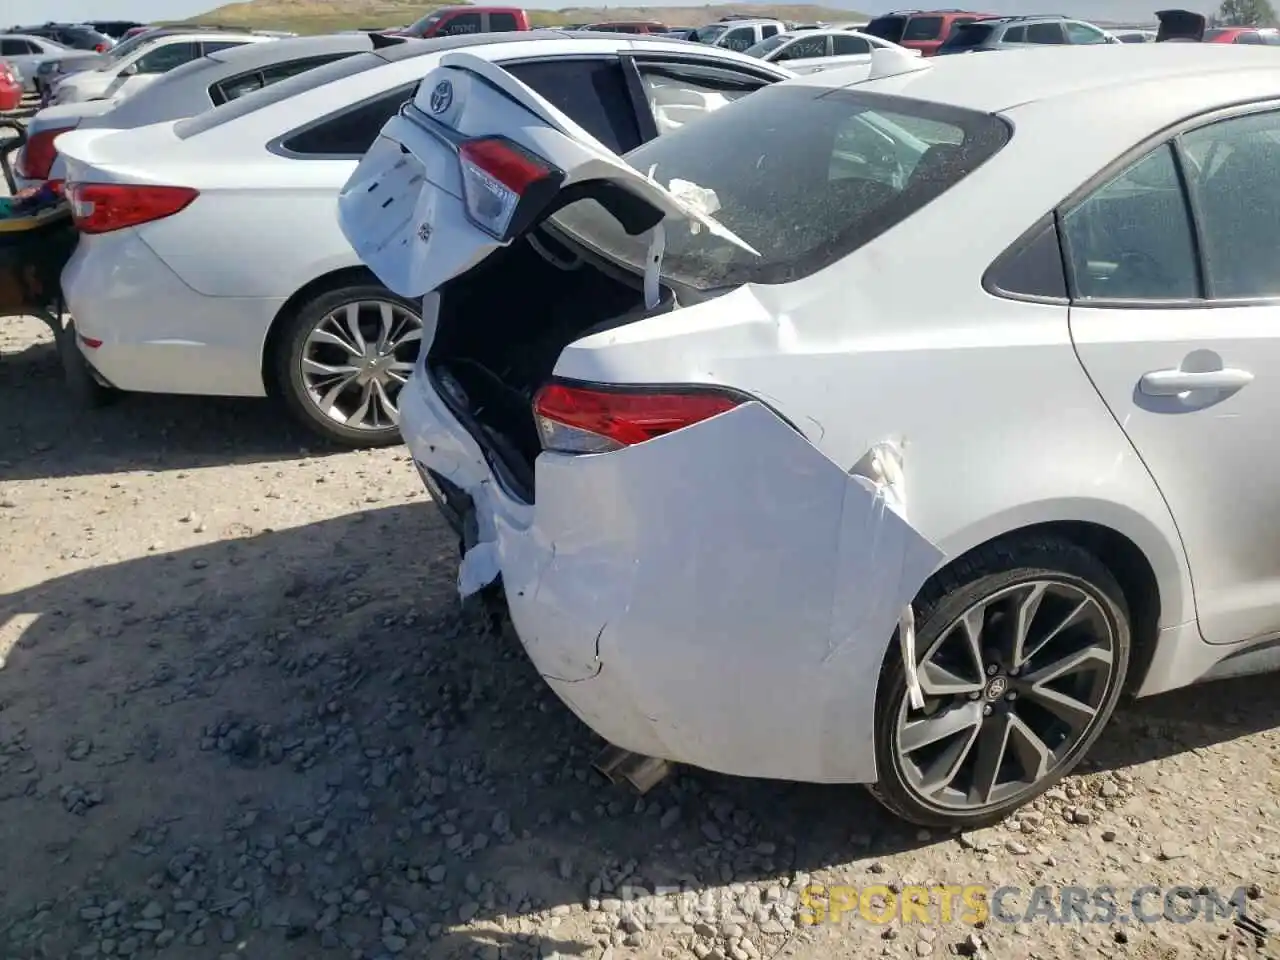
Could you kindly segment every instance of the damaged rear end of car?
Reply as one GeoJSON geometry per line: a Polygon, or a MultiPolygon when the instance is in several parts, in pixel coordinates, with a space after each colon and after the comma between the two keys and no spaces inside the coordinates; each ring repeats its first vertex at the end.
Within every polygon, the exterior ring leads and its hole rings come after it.
{"type": "Polygon", "coordinates": [[[820,448],[821,430],[763,372],[779,352],[828,349],[840,333],[797,326],[806,306],[833,281],[823,270],[929,202],[999,150],[1009,135],[999,123],[935,112],[906,101],[793,82],[764,90],[620,158],[501,68],[461,53],[446,56],[371,149],[339,198],[343,230],[366,264],[397,294],[424,298],[424,352],[400,400],[402,432],[426,484],[465,536],[458,588],[464,596],[500,584],[516,631],[541,675],[575,713],[605,739],[627,751],[739,775],[826,782],[875,781],[873,745],[847,731],[869,728],[880,667],[895,636],[910,635],[909,604],[943,554],[907,522],[899,445],[887,437],[856,463],[839,464],[820,448]],[[804,134],[849,125],[849,143],[808,144],[804,134]],[[877,184],[848,172],[874,169],[877,184]]]}

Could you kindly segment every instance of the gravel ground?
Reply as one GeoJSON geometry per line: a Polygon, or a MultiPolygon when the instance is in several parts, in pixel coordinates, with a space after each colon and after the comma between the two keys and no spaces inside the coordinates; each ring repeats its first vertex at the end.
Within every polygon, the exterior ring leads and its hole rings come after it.
{"type": "Polygon", "coordinates": [[[642,798],[597,779],[589,764],[600,744],[543,686],[512,636],[492,633],[455,599],[453,540],[422,492],[402,449],[337,453],[317,448],[267,404],[131,396],[100,412],[75,413],[60,394],[57,356],[39,323],[0,320],[0,957],[234,958],[437,957],[729,958],[910,956],[1214,958],[1279,955],[1280,834],[1276,678],[1223,683],[1125,708],[1096,750],[1089,766],[1011,822],[972,835],[931,835],[889,820],[860,789],[754,782],[683,770],[642,798]],[[1254,938],[1223,920],[1178,924],[944,922],[877,925],[859,919],[813,927],[796,922],[797,892],[809,884],[942,884],[1112,884],[1123,893],[1144,885],[1190,885],[1248,889],[1248,910],[1273,933],[1254,938]]]}

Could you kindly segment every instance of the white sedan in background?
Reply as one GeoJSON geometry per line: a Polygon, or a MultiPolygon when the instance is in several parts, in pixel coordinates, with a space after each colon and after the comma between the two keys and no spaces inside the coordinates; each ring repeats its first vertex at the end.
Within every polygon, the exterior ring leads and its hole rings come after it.
{"type": "Polygon", "coordinates": [[[70,379],[90,402],[104,400],[103,385],[129,391],[240,396],[280,395],[300,421],[332,440],[354,446],[399,442],[397,396],[416,359],[422,330],[418,302],[394,296],[369,273],[338,228],[336,195],[382,127],[408,99],[444,51],[466,46],[478,57],[501,62],[620,153],[792,73],[736,52],[637,35],[571,34],[542,31],[410,41],[328,64],[188,119],[124,131],[76,129],[57,138],[82,239],[63,275],[63,288],[76,330],[63,341],[71,371],[87,362],[89,375],[70,379]]]}
{"type": "Polygon", "coordinates": [[[874,50],[884,48],[903,50],[911,55],[918,55],[918,51],[909,51],[889,41],[845,28],[828,28],[824,29],[794,31],[773,36],[748,49],[746,53],[772,63],[778,63],[799,74],[811,73],[838,67],[869,63],[874,50]]]}
{"type": "Polygon", "coordinates": [[[403,434],[418,467],[472,523],[458,578],[461,591],[498,590],[536,669],[569,707],[607,741],[635,755],[618,766],[651,783],[663,760],[779,780],[867,783],[892,811],[921,823],[957,829],[999,820],[1070,772],[1104,731],[1123,689],[1147,696],[1208,679],[1280,668],[1280,492],[1271,475],[1280,378],[1280,64],[1272,52],[1173,44],[1057,48],[926,60],[877,50],[870,76],[846,68],[777,84],[620,158],[510,74],[458,51],[425,80],[413,107],[391,121],[341,194],[344,231],[377,276],[405,298],[423,298],[428,343],[401,400],[403,434]]]}
{"type": "Polygon", "coordinates": [[[104,99],[123,99],[145,87],[172,69],[217,51],[251,43],[273,42],[276,38],[258,34],[211,31],[207,33],[189,33],[164,36],[139,46],[137,50],[125,57],[112,57],[99,66],[72,74],[58,81],[54,90],[54,104],[65,104],[104,99]]]}

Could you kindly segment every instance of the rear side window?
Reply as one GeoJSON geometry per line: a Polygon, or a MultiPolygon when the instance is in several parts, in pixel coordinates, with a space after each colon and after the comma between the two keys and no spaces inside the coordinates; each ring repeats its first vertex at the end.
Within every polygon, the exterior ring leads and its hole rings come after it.
{"type": "Polygon", "coordinates": [[[942,17],[936,16],[916,16],[909,19],[901,37],[903,42],[936,40],[940,37],[944,21],[942,17]]]}
{"type": "Polygon", "coordinates": [[[417,85],[417,80],[352,108],[340,111],[282,139],[279,144],[285,152],[306,157],[360,157],[366,152],[380,133],[384,125],[396,114],[404,103],[414,97],[417,85]]]}
{"type": "Polygon", "coordinates": [[[785,48],[774,58],[774,62],[783,62],[789,60],[824,57],[828,55],[827,45],[827,38],[823,36],[805,37],[797,40],[785,48]]]}
{"type": "Polygon", "coordinates": [[[1056,23],[1041,23],[1027,26],[1027,42],[1038,44],[1064,44],[1066,40],[1061,24],[1056,23]]]}
{"type": "Polygon", "coordinates": [[[1007,28],[1002,37],[1002,41],[1006,43],[1022,43],[1026,41],[1026,28],[1022,26],[1007,28]]]}
{"type": "Polygon", "coordinates": [[[739,27],[729,30],[719,44],[719,45],[732,50],[743,52],[748,49],[756,43],[755,29],[751,27],[739,27]]]}
{"type": "Polygon", "coordinates": [[[174,126],[174,134],[182,140],[203,133],[293,96],[385,64],[385,60],[372,53],[360,53],[288,78],[263,89],[244,94],[230,102],[178,122],[174,126]]]}
{"type": "Polygon", "coordinates": [[[519,26],[516,16],[511,13],[489,13],[489,28],[491,32],[512,32],[519,30],[519,26]]]}
{"type": "Polygon", "coordinates": [[[902,40],[907,21],[905,17],[899,16],[886,16],[873,19],[862,31],[866,33],[897,44],[902,40]]]}
{"type": "Polygon", "coordinates": [[[1251,31],[1240,33],[1236,36],[1233,42],[1237,44],[1243,44],[1262,45],[1263,42],[1261,37],[1258,33],[1251,31]]]}
{"type": "Polygon", "coordinates": [[[1074,294],[1077,299],[1134,300],[1179,300],[1198,297],[1198,268],[1190,220],[1171,144],[1164,144],[1088,196],[1062,219],[1074,294]]]}
{"type": "Polygon", "coordinates": [[[774,36],[779,32],[779,28],[775,25],[767,24],[761,27],[761,34],[762,38],[768,38],[774,36]]]}
{"type": "MultiPolygon", "coordinates": [[[[755,250],[754,254],[704,230],[694,234],[684,223],[667,225],[663,277],[677,285],[707,289],[751,283],[783,283],[802,278],[848,255],[952,188],[1004,146],[1011,132],[998,117],[934,103],[857,91],[856,87],[833,90],[783,84],[763,89],[631,152],[626,161],[666,185],[677,178],[713,191],[720,205],[714,217],[755,250]]],[[[587,246],[643,271],[647,238],[628,236],[617,221],[590,200],[568,206],[552,218],[553,225],[587,246]]]]}
{"type": "Polygon", "coordinates": [[[855,36],[841,34],[832,37],[834,55],[854,55],[870,53],[870,44],[863,38],[855,36]]]}
{"type": "Polygon", "coordinates": [[[0,55],[7,56],[15,56],[26,55],[32,53],[34,48],[28,41],[20,39],[0,39],[0,55]]]}
{"type": "Polygon", "coordinates": [[[505,65],[507,70],[581,125],[590,133],[615,152],[623,153],[641,143],[640,132],[621,66],[616,59],[569,59],[565,58],[505,65]]]}
{"type": "Polygon", "coordinates": [[[445,36],[478,33],[482,32],[482,24],[481,13],[461,13],[447,18],[435,33],[436,36],[445,36]]]}

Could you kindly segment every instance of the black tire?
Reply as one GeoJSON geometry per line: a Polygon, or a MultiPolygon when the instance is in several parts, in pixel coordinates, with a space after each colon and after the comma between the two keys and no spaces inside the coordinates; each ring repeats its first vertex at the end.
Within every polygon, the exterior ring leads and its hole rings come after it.
{"type": "Polygon", "coordinates": [[[332,312],[348,304],[360,302],[388,302],[408,310],[420,318],[421,305],[394,294],[386,288],[373,283],[348,285],[320,293],[303,303],[285,320],[271,364],[273,384],[295,419],[314,433],[335,444],[351,448],[381,447],[401,443],[398,425],[385,428],[362,428],[348,426],[324,414],[310,398],[302,378],[302,357],[307,337],[316,325],[332,312]]]}
{"type": "Polygon", "coordinates": [[[89,409],[100,408],[118,399],[119,391],[102,384],[93,372],[78,345],[74,321],[69,321],[56,335],[56,345],[62,365],[67,393],[78,406],[89,409]]]}
{"type": "Polygon", "coordinates": [[[1091,553],[1070,541],[1044,536],[1026,536],[986,545],[939,572],[925,585],[915,603],[918,657],[923,657],[940,635],[973,605],[1009,587],[1049,577],[1079,589],[1096,601],[1112,632],[1112,667],[1100,705],[1082,736],[1032,788],[1000,803],[966,811],[927,803],[909,785],[896,745],[899,718],[906,693],[906,677],[896,637],[885,659],[880,676],[876,702],[874,735],[879,782],[869,788],[873,796],[894,815],[922,826],[969,829],[994,824],[1056,784],[1076,766],[1100,734],[1113,713],[1125,680],[1131,649],[1130,615],[1124,594],[1111,572],[1091,553]]]}

